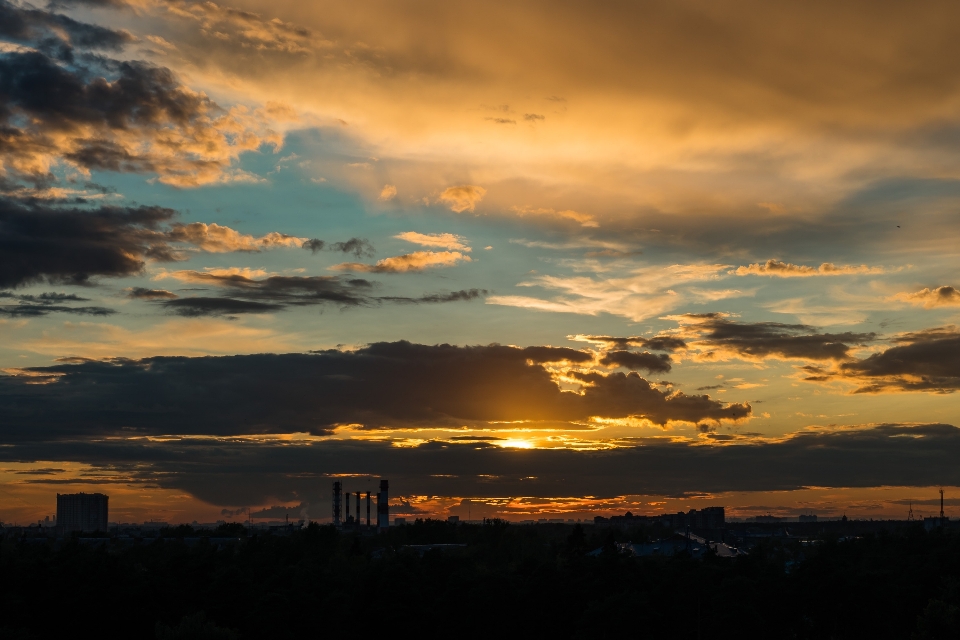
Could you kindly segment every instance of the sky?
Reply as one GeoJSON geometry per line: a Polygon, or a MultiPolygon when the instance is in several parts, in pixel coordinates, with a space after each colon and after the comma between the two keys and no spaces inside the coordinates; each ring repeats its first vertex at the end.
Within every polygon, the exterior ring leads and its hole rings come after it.
{"type": "Polygon", "coordinates": [[[582,520],[625,511],[650,514],[722,505],[730,518],[761,515],[881,518],[936,515],[944,486],[948,515],[960,516],[960,275],[960,8],[955,3],[669,2],[380,2],[55,0],[46,5],[0,1],[0,522],[32,522],[55,513],[55,493],[100,491],[110,495],[111,521],[330,520],[331,483],[340,479],[346,491],[377,491],[379,478],[389,478],[394,516],[582,520]]]}

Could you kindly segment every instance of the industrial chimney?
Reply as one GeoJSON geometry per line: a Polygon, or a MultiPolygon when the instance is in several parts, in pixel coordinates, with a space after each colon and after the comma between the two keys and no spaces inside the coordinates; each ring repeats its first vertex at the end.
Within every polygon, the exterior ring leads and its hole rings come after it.
{"type": "Polygon", "coordinates": [[[389,526],[388,486],[388,481],[381,478],[380,485],[380,491],[377,495],[377,527],[378,531],[386,531],[389,526]]]}
{"type": "Polygon", "coordinates": [[[371,495],[370,491],[366,491],[366,525],[369,530],[371,523],[371,495]]]}
{"type": "Polygon", "coordinates": [[[332,512],[334,526],[339,528],[342,524],[341,515],[342,485],[341,481],[335,481],[333,484],[333,501],[332,505],[333,513],[332,512]]]}

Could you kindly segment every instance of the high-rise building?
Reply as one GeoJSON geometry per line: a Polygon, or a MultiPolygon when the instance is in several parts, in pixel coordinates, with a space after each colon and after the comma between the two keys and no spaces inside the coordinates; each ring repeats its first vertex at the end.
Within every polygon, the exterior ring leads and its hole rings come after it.
{"type": "Polygon", "coordinates": [[[108,496],[100,493],[89,494],[83,493],[76,494],[57,494],[57,515],[56,522],[65,532],[82,531],[108,531],[108,496]]]}

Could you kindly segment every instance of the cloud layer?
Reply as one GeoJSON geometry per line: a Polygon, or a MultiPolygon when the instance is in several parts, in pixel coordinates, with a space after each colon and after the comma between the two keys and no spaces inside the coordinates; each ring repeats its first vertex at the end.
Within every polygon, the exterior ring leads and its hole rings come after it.
{"type": "Polygon", "coordinates": [[[86,361],[26,369],[19,375],[0,377],[0,404],[7,418],[4,437],[14,440],[46,433],[60,437],[115,433],[239,435],[243,434],[306,432],[323,435],[339,425],[354,424],[367,428],[461,426],[469,424],[496,428],[497,423],[522,421],[571,423],[597,416],[612,418],[637,417],[662,425],[670,421],[734,420],[751,415],[749,404],[721,403],[706,396],[660,391],[635,373],[569,373],[582,384],[581,392],[562,391],[542,362],[581,360],[588,356],[574,350],[544,348],[429,346],[398,342],[373,344],[355,351],[323,351],[318,353],[194,358],[157,357],[140,360],[86,361]]]}

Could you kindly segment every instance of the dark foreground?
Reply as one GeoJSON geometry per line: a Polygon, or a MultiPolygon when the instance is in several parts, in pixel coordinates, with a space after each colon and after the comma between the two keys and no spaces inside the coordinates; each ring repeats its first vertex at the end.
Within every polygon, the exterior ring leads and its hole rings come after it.
{"type": "Polygon", "coordinates": [[[184,529],[166,532],[166,539],[128,544],[3,540],[0,550],[0,638],[93,637],[154,638],[240,638],[364,636],[527,637],[773,638],[960,638],[960,534],[909,527],[894,533],[869,533],[858,539],[825,539],[816,545],[788,539],[766,539],[745,557],[693,559],[683,553],[671,558],[637,558],[618,555],[615,539],[638,541],[651,531],[615,531],[559,525],[512,526],[497,522],[480,526],[427,521],[398,528],[383,536],[361,537],[314,525],[290,535],[245,536],[242,530],[207,532],[215,537],[241,536],[236,542],[184,541],[176,536],[197,537],[184,529]],[[464,543],[468,546],[418,553],[402,544],[464,543]],[[605,550],[596,557],[585,555],[597,547],[605,550]]]}

